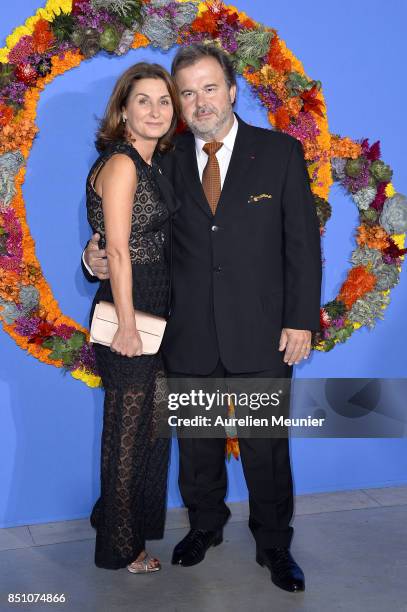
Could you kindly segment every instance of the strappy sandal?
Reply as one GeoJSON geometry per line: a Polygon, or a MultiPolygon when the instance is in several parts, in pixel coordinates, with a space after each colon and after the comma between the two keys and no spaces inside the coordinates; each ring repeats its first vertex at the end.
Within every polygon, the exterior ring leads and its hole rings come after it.
{"type": "Polygon", "coordinates": [[[155,558],[150,557],[147,552],[145,556],[142,560],[135,561],[128,565],[127,566],[128,571],[132,573],[138,574],[143,573],[149,573],[159,571],[161,567],[159,560],[155,558]],[[148,565],[151,562],[156,562],[156,565],[152,567],[148,565]]]}

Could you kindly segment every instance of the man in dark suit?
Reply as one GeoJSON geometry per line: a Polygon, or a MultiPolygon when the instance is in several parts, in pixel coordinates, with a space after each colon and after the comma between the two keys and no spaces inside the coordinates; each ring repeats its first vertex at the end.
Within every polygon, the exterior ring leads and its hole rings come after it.
{"type": "MultiPolygon", "coordinates": [[[[172,183],[180,205],[173,225],[173,284],[171,312],[162,347],[168,371],[173,376],[219,378],[242,375],[248,378],[291,378],[293,365],[308,357],[311,346],[311,332],[319,329],[321,266],[319,227],[301,143],[286,134],[249,126],[232,112],[236,91],[236,78],[228,56],[216,47],[209,45],[194,45],[179,50],[171,68],[179,89],[184,119],[190,130],[177,139],[175,151],[163,159],[162,168],[172,183]]],[[[250,515],[249,526],[256,540],[258,562],[270,569],[273,582],[287,591],[305,590],[304,575],[289,551],[294,528],[289,525],[293,511],[293,492],[288,437],[276,438],[240,438],[239,443],[244,473],[249,492],[250,515]]],[[[189,514],[191,530],[174,549],[172,563],[188,566],[202,561],[208,548],[222,542],[222,529],[230,514],[224,500],[227,486],[223,438],[180,438],[180,490],[189,514]]],[[[106,263],[94,237],[85,251],[86,260],[98,278],[106,278],[106,263]]]]}

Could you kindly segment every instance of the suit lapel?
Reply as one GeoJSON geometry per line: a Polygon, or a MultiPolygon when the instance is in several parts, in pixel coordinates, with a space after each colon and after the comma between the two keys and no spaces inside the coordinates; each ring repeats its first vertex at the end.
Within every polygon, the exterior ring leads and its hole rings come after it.
{"type": "Polygon", "coordinates": [[[244,122],[237,116],[239,124],[231,157],[216,211],[215,217],[223,215],[222,214],[234,200],[234,195],[239,192],[239,188],[246,182],[251,170],[251,165],[255,164],[254,145],[254,139],[253,128],[244,122]]]}
{"type": "Polygon", "coordinates": [[[181,142],[177,146],[177,157],[186,188],[193,197],[195,201],[201,208],[205,214],[212,218],[213,216],[205,195],[199,175],[196,157],[195,144],[195,140],[192,134],[189,133],[184,135],[181,142]]]}

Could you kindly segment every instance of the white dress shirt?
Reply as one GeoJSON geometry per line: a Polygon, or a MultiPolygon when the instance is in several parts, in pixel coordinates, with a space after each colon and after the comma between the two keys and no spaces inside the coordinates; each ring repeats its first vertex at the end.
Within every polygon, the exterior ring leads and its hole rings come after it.
{"type": "MultiPolygon", "coordinates": [[[[222,189],[231,157],[238,129],[238,122],[234,114],[234,122],[229,132],[223,139],[217,142],[223,142],[223,145],[216,154],[220,169],[221,183],[221,187],[222,189]]],[[[195,137],[195,146],[199,177],[202,183],[202,175],[208,159],[208,155],[203,151],[203,147],[207,142],[197,137],[195,137]]],[[[82,254],[82,260],[85,267],[90,275],[94,276],[90,268],[85,261],[84,252],[82,254]]]]}
{"type": "MultiPolygon", "coordinates": [[[[217,151],[216,156],[220,167],[221,187],[222,189],[231,157],[238,129],[238,122],[234,114],[234,122],[229,132],[223,139],[217,142],[223,142],[223,146],[217,151]]],[[[208,155],[203,151],[203,147],[207,142],[201,139],[202,138],[195,137],[195,141],[196,155],[200,181],[202,182],[202,175],[208,159],[208,155]]]]}

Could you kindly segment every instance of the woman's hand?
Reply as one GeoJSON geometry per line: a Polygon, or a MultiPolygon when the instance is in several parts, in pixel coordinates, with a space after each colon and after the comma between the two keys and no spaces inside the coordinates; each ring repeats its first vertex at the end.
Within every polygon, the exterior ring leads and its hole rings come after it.
{"type": "Polygon", "coordinates": [[[125,329],[119,327],[111,343],[111,350],[123,356],[130,357],[141,356],[143,350],[142,341],[139,333],[135,327],[131,330],[125,329]]]}

